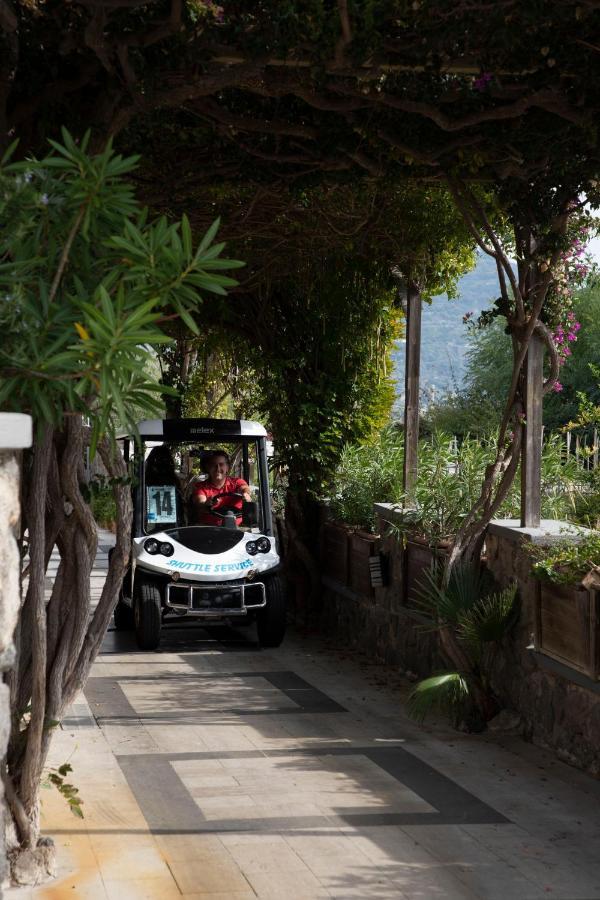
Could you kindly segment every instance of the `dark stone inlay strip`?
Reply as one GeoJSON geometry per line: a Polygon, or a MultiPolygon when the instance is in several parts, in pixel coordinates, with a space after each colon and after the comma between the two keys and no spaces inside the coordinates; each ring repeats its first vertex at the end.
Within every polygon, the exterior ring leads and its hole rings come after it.
{"type": "Polygon", "coordinates": [[[286,749],[271,751],[242,751],[127,755],[116,758],[153,833],[181,833],[183,828],[200,833],[231,831],[275,831],[292,828],[399,826],[416,825],[501,824],[510,822],[507,818],[403,748],[348,747],[338,748],[328,747],[302,750],[286,749]],[[249,759],[274,758],[299,755],[313,758],[332,756],[364,756],[434,807],[435,812],[409,813],[359,811],[327,814],[322,816],[270,817],[253,819],[207,820],[198,805],[193,801],[172,765],[174,761],[231,758],[249,759]]]}
{"type": "Polygon", "coordinates": [[[74,729],[86,727],[97,727],[97,723],[93,716],[91,715],[87,704],[83,703],[73,703],[68,710],[68,715],[61,721],[61,728],[66,729],[72,728],[74,729]]]}
{"type": "Polygon", "coordinates": [[[90,677],[87,682],[84,689],[84,693],[92,714],[98,723],[103,718],[115,719],[122,718],[126,720],[134,718],[139,722],[140,718],[130,703],[120,685],[113,677],[90,677]]]}
{"type": "Polygon", "coordinates": [[[205,830],[206,821],[198,806],[169,762],[162,760],[157,764],[152,756],[131,756],[116,757],[151,831],[162,829],[169,831],[177,830],[174,826],[190,831],[205,830]]]}
{"type": "MultiPolygon", "coordinates": [[[[291,715],[318,713],[338,713],[347,711],[344,707],[291,671],[261,672],[215,673],[182,674],[170,673],[160,679],[168,681],[236,678],[240,679],[263,678],[295,704],[295,708],[280,707],[264,709],[224,708],[218,713],[238,716],[291,715]]],[[[89,678],[85,688],[85,695],[97,722],[113,722],[117,720],[121,723],[148,721],[172,723],[177,721],[188,723],[201,717],[204,722],[206,715],[214,715],[214,711],[198,712],[197,710],[139,714],[130,703],[120,685],[123,682],[145,682],[153,680],[153,676],[135,675],[124,676],[102,676],[89,678]]]]}

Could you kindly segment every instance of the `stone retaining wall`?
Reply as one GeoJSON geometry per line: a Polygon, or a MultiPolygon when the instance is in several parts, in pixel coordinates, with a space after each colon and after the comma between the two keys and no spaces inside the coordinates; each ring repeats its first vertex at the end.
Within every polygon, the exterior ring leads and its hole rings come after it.
{"type": "MultiPolygon", "coordinates": [[[[516,580],[519,586],[520,612],[518,620],[496,655],[491,674],[494,689],[505,706],[520,713],[522,734],[534,743],[554,750],[561,759],[600,776],[600,683],[543,654],[536,645],[536,623],[539,583],[531,574],[531,561],[523,546],[528,541],[546,542],[554,536],[562,536],[565,523],[543,522],[541,529],[521,529],[516,521],[493,522],[489,529],[486,542],[487,565],[500,586],[516,580]]],[[[424,676],[445,666],[437,652],[436,637],[426,630],[422,619],[405,598],[406,552],[395,538],[380,539],[377,549],[383,552],[388,568],[388,586],[375,588],[371,596],[362,596],[328,576],[324,578],[322,625],[327,633],[368,654],[375,660],[424,676]]],[[[375,508],[380,515],[393,519],[393,508],[382,503],[375,508]]]]}
{"type": "Polygon", "coordinates": [[[376,661],[397,666],[401,669],[424,677],[441,664],[436,651],[436,637],[426,630],[424,619],[406,605],[404,594],[405,551],[396,538],[387,536],[380,539],[376,548],[384,555],[386,586],[375,588],[371,596],[364,596],[353,591],[332,578],[325,577],[323,581],[323,601],[322,626],[325,632],[368,654],[376,661]]]}
{"type": "Polygon", "coordinates": [[[486,538],[487,565],[501,586],[514,579],[519,583],[520,613],[517,623],[497,656],[493,671],[493,686],[506,705],[518,711],[522,717],[524,735],[538,745],[553,749],[560,758],[600,777],[600,683],[547,656],[536,647],[536,623],[539,583],[531,574],[531,561],[523,546],[527,541],[547,542],[549,529],[556,534],[565,523],[544,523],[541,529],[521,529],[516,522],[491,524],[486,538]]]}
{"type": "MultiPolygon", "coordinates": [[[[25,414],[0,413],[0,676],[12,668],[14,661],[14,649],[13,638],[20,607],[20,557],[16,539],[20,521],[20,472],[18,454],[20,450],[31,445],[31,418],[25,414]]],[[[0,757],[4,757],[8,743],[11,717],[8,686],[0,682],[0,757]]],[[[2,811],[0,826],[0,884],[6,872],[5,823],[6,817],[4,791],[0,782],[0,800],[2,811]]]]}

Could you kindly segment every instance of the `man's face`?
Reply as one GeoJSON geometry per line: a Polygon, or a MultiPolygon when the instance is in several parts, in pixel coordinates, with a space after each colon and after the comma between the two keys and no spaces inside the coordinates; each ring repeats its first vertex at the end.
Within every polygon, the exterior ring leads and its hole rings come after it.
{"type": "Polygon", "coordinates": [[[213,484],[220,486],[223,484],[227,476],[229,467],[226,458],[222,456],[217,456],[210,459],[207,464],[207,469],[210,480],[213,484]]]}

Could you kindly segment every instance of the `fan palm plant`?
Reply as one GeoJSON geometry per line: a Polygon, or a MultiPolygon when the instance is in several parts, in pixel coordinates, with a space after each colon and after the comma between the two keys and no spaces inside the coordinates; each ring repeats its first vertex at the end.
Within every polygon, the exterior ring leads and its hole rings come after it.
{"type": "Polygon", "coordinates": [[[457,725],[462,722],[470,730],[484,730],[486,722],[499,710],[498,701],[493,692],[488,675],[494,651],[513,623],[516,610],[516,583],[502,590],[495,590],[488,573],[476,566],[463,564],[454,567],[447,584],[443,582],[441,568],[435,564],[426,573],[418,591],[417,607],[431,622],[430,628],[438,633],[442,654],[452,668],[448,671],[436,674],[418,683],[409,696],[407,708],[409,715],[420,722],[434,709],[440,709],[448,713],[457,725]]]}

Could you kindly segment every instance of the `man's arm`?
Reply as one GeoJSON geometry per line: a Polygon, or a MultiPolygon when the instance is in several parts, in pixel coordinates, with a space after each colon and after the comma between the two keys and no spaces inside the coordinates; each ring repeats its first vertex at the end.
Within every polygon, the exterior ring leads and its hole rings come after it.
{"type": "Polygon", "coordinates": [[[252,494],[249,485],[242,479],[238,479],[237,492],[241,493],[246,501],[252,501],[252,494]]]}
{"type": "Polygon", "coordinates": [[[199,491],[192,496],[192,506],[197,513],[204,512],[211,512],[217,501],[217,497],[212,497],[208,498],[205,492],[199,491]]]}

